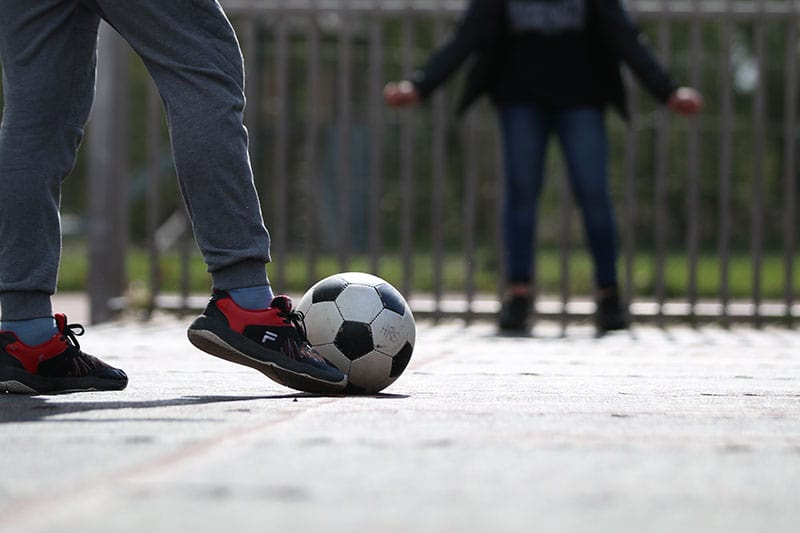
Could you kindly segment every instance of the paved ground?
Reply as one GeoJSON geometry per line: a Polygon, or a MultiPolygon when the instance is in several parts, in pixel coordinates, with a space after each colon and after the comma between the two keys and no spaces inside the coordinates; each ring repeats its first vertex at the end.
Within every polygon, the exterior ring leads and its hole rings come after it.
{"type": "Polygon", "coordinates": [[[781,329],[657,329],[645,327],[595,340],[587,327],[571,327],[562,338],[556,326],[540,325],[532,338],[496,338],[491,324],[420,324],[417,349],[404,376],[378,397],[316,397],[290,392],[256,373],[196,352],[185,339],[185,321],[162,317],[147,325],[131,322],[92,327],[80,341],[87,352],[116,354],[107,359],[127,369],[132,381],[122,393],[90,393],[50,397],[0,397],[0,532],[333,531],[362,532],[631,531],[797,532],[800,522],[800,332],[781,329]]]}

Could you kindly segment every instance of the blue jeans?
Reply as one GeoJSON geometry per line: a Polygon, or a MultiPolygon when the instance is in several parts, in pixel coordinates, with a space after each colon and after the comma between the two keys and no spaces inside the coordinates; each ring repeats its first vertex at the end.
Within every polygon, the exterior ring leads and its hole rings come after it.
{"type": "Polygon", "coordinates": [[[589,107],[555,110],[531,104],[500,105],[499,114],[503,145],[505,180],[503,226],[506,266],[506,281],[510,283],[530,283],[536,230],[537,205],[542,186],[547,143],[551,132],[557,136],[566,162],[572,191],[581,213],[589,248],[595,265],[595,284],[600,287],[616,285],[617,232],[612,203],[608,189],[608,142],[604,111],[599,108],[589,107]]]}
{"type": "Polygon", "coordinates": [[[39,0],[27,2],[0,0],[0,60],[3,66],[5,102],[0,138],[0,304],[4,320],[18,320],[51,315],[49,296],[54,293],[61,250],[59,212],[61,182],[72,170],[94,97],[98,26],[102,17],[137,51],[158,87],[166,111],[178,179],[198,244],[204,255],[215,288],[226,289],[266,284],[265,263],[269,261],[269,236],[263,223],[249,159],[247,131],[243,125],[244,75],[242,56],[234,31],[216,0],[39,0]]]}

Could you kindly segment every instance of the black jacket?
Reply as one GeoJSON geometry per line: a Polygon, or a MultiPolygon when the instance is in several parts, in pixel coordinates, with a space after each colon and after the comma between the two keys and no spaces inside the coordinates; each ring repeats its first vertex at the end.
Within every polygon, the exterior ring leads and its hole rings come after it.
{"type": "MultiPolygon", "coordinates": [[[[466,60],[471,59],[472,63],[458,107],[459,114],[463,112],[484,93],[491,93],[496,69],[503,52],[507,23],[507,0],[472,0],[455,28],[441,46],[434,50],[425,66],[414,73],[412,80],[421,97],[425,98],[448,79],[466,60]]],[[[598,90],[602,92],[605,101],[615,107],[624,117],[628,117],[627,99],[620,70],[621,63],[625,63],[634,73],[648,90],[660,101],[666,102],[677,86],[657,61],[642,40],[640,32],[618,0],[587,0],[587,30],[597,42],[602,52],[599,59],[602,63],[603,79],[598,80],[598,90]]]]}

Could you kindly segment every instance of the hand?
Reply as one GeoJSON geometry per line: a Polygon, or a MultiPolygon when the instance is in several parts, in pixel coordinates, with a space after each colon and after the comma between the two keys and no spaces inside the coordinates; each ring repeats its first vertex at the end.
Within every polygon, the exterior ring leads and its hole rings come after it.
{"type": "Polygon", "coordinates": [[[412,106],[419,102],[419,94],[411,81],[404,80],[397,82],[390,82],[386,84],[383,93],[385,102],[392,107],[407,107],[412,106]]]}
{"type": "Polygon", "coordinates": [[[695,89],[690,87],[680,87],[670,97],[668,104],[669,108],[675,112],[684,115],[692,115],[697,113],[703,108],[703,99],[701,93],[695,89]]]}

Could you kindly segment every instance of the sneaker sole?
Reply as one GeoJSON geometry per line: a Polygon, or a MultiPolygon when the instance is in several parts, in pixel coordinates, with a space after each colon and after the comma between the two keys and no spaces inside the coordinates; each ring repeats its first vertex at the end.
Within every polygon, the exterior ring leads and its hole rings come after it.
{"type": "Polygon", "coordinates": [[[105,391],[114,391],[126,389],[128,381],[112,380],[88,376],[80,378],[51,378],[35,375],[20,369],[12,368],[0,369],[0,393],[20,394],[27,395],[54,394],[78,392],[105,391]]]}
{"type": "Polygon", "coordinates": [[[5,381],[0,383],[0,393],[11,394],[36,395],[39,394],[39,392],[17,381],[5,381]]]}
{"type": "MultiPolygon", "coordinates": [[[[296,372],[285,368],[274,362],[253,358],[235,347],[232,340],[224,338],[224,334],[219,333],[209,330],[216,324],[208,324],[213,320],[206,317],[199,317],[190,327],[187,332],[188,339],[193,345],[202,351],[228,361],[250,367],[260,372],[277,383],[293,389],[316,394],[342,394],[348,383],[346,375],[342,381],[334,382],[315,377],[303,372],[296,372]]],[[[240,336],[232,332],[233,335],[240,336]]]]}

